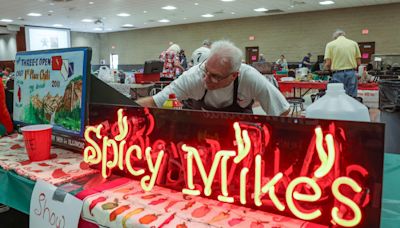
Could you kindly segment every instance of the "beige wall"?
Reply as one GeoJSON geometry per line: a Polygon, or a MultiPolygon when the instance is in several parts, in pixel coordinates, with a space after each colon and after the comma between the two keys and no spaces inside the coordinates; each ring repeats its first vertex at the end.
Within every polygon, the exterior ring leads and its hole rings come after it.
{"type": "Polygon", "coordinates": [[[119,54],[120,64],[140,64],[149,59],[157,59],[161,51],[167,48],[170,40],[176,43],[186,50],[186,55],[190,56],[192,51],[201,45],[202,40],[206,38],[214,40],[225,38],[229,39],[243,49],[247,46],[259,46],[260,52],[265,54],[268,61],[275,61],[283,52],[289,61],[300,61],[308,51],[314,54],[312,61],[316,61],[316,55],[324,53],[325,44],[331,40],[331,35],[335,29],[340,28],[347,32],[348,37],[356,41],[376,41],[376,53],[400,53],[400,4],[383,5],[325,11],[258,17],[203,23],[134,30],[104,34],[100,34],[100,51],[99,58],[104,59],[108,62],[110,53],[119,54]],[[369,35],[362,35],[361,30],[365,28],[369,29],[369,35]],[[255,36],[255,41],[248,41],[250,34],[255,36]]]}
{"type": "Polygon", "coordinates": [[[100,53],[100,35],[95,33],[89,33],[75,32],[71,32],[71,46],[74,47],[83,47],[83,46],[92,48],[92,64],[97,64],[99,63],[100,53]]]}
{"type": "Polygon", "coordinates": [[[0,60],[13,60],[15,59],[16,51],[16,35],[14,34],[9,34],[5,35],[0,35],[0,60]]]}

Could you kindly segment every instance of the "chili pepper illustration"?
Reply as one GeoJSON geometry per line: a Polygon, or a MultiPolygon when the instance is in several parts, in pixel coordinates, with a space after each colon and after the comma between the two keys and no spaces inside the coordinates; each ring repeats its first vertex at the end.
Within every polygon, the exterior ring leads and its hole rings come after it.
{"type": "Polygon", "coordinates": [[[111,222],[115,220],[116,220],[117,216],[121,214],[125,211],[131,208],[130,207],[129,205],[123,205],[125,206],[121,206],[116,209],[113,211],[111,213],[109,218],[111,222]]]}
{"type": "Polygon", "coordinates": [[[52,177],[55,178],[59,178],[67,176],[68,174],[64,172],[61,168],[54,170],[52,174],[52,177]]]}
{"type": "Polygon", "coordinates": [[[231,227],[236,225],[244,221],[244,219],[242,218],[234,218],[228,221],[229,226],[231,226],[231,227]]]}
{"type": "Polygon", "coordinates": [[[161,228],[165,226],[171,222],[175,217],[175,214],[177,213],[174,213],[166,219],[158,228],[161,228]]]}
{"type": "Polygon", "coordinates": [[[10,149],[15,150],[23,148],[22,146],[18,144],[14,144],[14,145],[10,147],[10,149]]]}
{"type": "Polygon", "coordinates": [[[229,212],[220,212],[220,213],[209,221],[209,223],[215,223],[222,220],[229,218],[230,214],[229,216],[229,212]]]}
{"type": "Polygon", "coordinates": [[[154,214],[150,214],[146,215],[139,219],[139,223],[142,224],[149,224],[156,220],[158,217],[158,215],[154,214]]]}
{"type": "Polygon", "coordinates": [[[180,209],[182,210],[186,210],[193,206],[196,202],[195,201],[191,201],[187,203],[184,207],[185,208],[180,209]]]}
{"type": "Polygon", "coordinates": [[[202,206],[196,209],[191,213],[192,217],[196,218],[200,218],[203,217],[208,214],[211,210],[211,208],[207,205],[203,205],[205,206],[202,206]]]}
{"type": "Polygon", "coordinates": [[[149,205],[157,205],[162,203],[166,201],[167,200],[169,199],[167,198],[160,198],[162,199],[155,200],[150,202],[149,205]]]}
{"type": "Polygon", "coordinates": [[[105,210],[111,210],[117,207],[118,207],[119,203],[118,205],[118,199],[115,199],[114,202],[109,202],[102,205],[102,209],[105,210]]]}
{"type": "Polygon", "coordinates": [[[143,196],[140,198],[145,199],[151,199],[156,197],[162,194],[150,194],[148,195],[143,196]]]}
{"type": "Polygon", "coordinates": [[[130,193],[123,195],[123,199],[125,200],[129,198],[129,196],[134,195],[141,194],[145,192],[142,190],[132,193],[130,193]]]}
{"type": "Polygon", "coordinates": [[[38,165],[43,167],[52,166],[46,163],[39,163],[38,165]]]}
{"type": "Polygon", "coordinates": [[[184,223],[180,224],[179,224],[175,227],[178,228],[187,228],[186,224],[184,223]]]}
{"type": "Polygon", "coordinates": [[[92,212],[92,210],[98,203],[103,202],[108,198],[105,197],[98,197],[98,198],[92,201],[89,207],[89,211],[92,216],[94,216],[92,212]]]}
{"type": "Polygon", "coordinates": [[[172,202],[171,200],[165,208],[164,207],[165,212],[168,212],[168,209],[177,203],[181,201],[179,200],[172,200],[172,202]]]}
{"type": "Polygon", "coordinates": [[[123,228],[124,228],[128,227],[126,225],[127,220],[134,215],[138,214],[144,211],[144,208],[138,208],[128,213],[124,216],[122,220],[122,224],[123,228]]]}

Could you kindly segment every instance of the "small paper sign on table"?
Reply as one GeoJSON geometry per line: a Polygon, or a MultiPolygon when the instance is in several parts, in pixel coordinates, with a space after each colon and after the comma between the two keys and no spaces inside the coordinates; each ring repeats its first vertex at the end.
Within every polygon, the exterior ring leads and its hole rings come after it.
{"type": "Polygon", "coordinates": [[[73,228],[77,228],[83,203],[82,201],[71,195],[42,180],[38,180],[35,185],[32,195],[30,206],[30,227],[39,227],[43,228],[48,227],[73,228]]]}

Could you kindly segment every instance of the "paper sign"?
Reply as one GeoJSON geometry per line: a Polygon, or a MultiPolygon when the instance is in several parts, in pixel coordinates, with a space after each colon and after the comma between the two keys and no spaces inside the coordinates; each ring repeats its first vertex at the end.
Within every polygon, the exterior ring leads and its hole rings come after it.
{"type": "Polygon", "coordinates": [[[363,53],[362,56],[363,59],[368,59],[369,58],[369,54],[367,53],[363,53]]]}
{"type": "Polygon", "coordinates": [[[71,195],[66,193],[65,198],[63,192],[57,191],[56,187],[41,180],[38,180],[36,183],[32,194],[30,206],[30,222],[29,227],[39,227],[44,228],[48,227],[67,228],[77,228],[83,203],[82,201],[71,195]]]}

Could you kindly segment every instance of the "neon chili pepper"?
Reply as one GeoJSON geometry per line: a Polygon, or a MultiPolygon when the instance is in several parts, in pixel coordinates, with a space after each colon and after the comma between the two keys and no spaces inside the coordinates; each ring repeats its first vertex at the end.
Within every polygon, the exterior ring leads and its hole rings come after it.
{"type": "Polygon", "coordinates": [[[122,222],[123,228],[124,228],[128,227],[126,225],[127,220],[134,215],[138,214],[144,211],[144,208],[138,208],[128,213],[123,217],[122,222]]]}
{"type": "Polygon", "coordinates": [[[169,199],[167,198],[160,198],[162,199],[155,200],[150,202],[149,205],[157,205],[162,203],[166,201],[167,200],[169,199]]]}
{"type": "Polygon", "coordinates": [[[98,198],[92,201],[89,207],[89,211],[92,217],[93,216],[94,216],[92,212],[92,210],[98,203],[103,202],[108,198],[104,197],[98,197],[98,198]]]}
{"type": "Polygon", "coordinates": [[[158,228],[161,228],[170,223],[175,217],[175,214],[177,213],[174,213],[164,221],[158,228]]]}
{"type": "Polygon", "coordinates": [[[130,207],[129,205],[123,205],[125,206],[121,206],[116,209],[115,210],[111,212],[110,217],[110,221],[112,221],[116,220],[117,216],[121,214],[125,211],[131,208],[130,207]]]}

